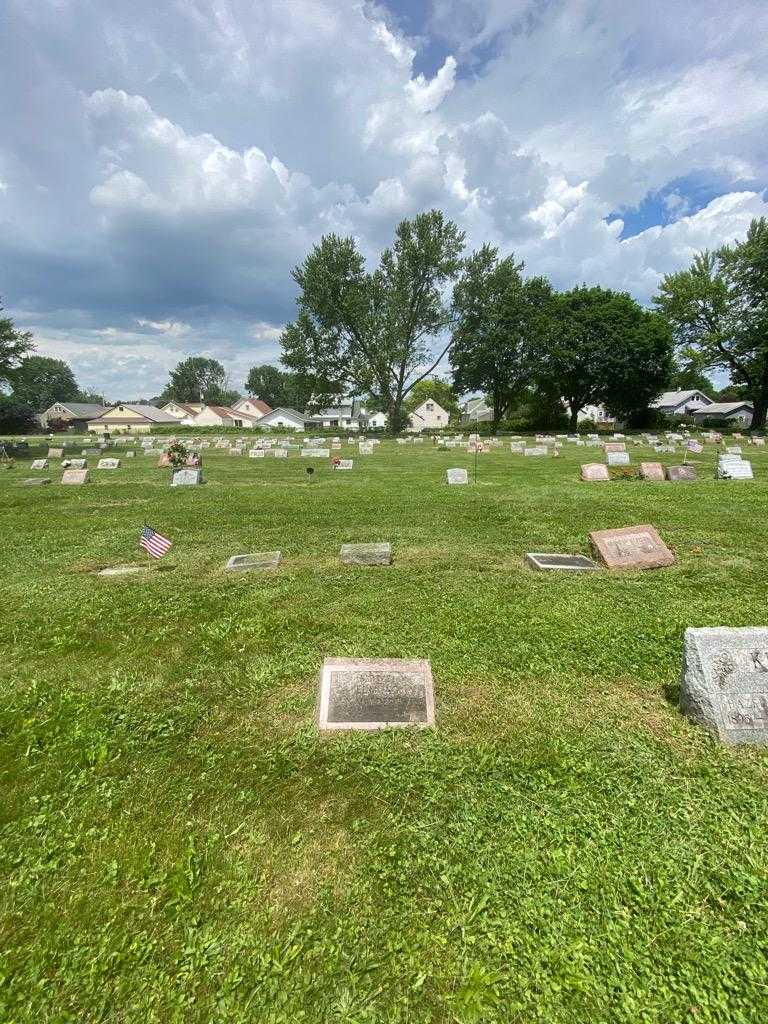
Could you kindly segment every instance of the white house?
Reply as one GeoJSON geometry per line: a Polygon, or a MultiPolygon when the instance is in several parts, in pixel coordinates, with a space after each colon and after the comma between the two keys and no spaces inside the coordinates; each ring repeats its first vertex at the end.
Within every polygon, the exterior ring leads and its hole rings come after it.
{"type": "Polygon", "coordinates": [[[381,430],[385,429],[388,421],[387,413],[383,412],[376,412],[368,415],[367,420],[369,429],[374,430],[381,430]]]}
{"type": "Polygon", "coordinates": [[[336,406],[305,416],[307,425],[326,428],[337,428],[355,431],[365,427],[369,420],[359,402],[354,399],[348,402],[343,402],[336,406]]]}
{"type": "Polygon", "coordinates": [[[449,413],[440,406],[435,400],[430,398],[426,400],[411,413],[408,418],[408,430],[412,432],[418,432],[428,429],[436,429],[447,427],[449,422],[449,413]]]}
{"type": "Polygon", "coordinates": [[[483,397],[469,399],[463,407],[461,417],[461,423],[467,423],[490,422],[493,420],[493,409],[487,403],[483,397]]]}
{"type": "Polygon", "coordinates": [[[188,418],[193,417],[203,410],[203,404],[197,403],[182,403],[171,400],[160,409],[180,421],[188,418]]]}
{"type": "Polygon", "coordinates": [[[228,407],[212,405],[205,405],[201,411],[185,422],[193,426],[213,426],[247,428],[253,428],[260,419],[242,411],[228,407]]]}
{"type": "Polygon", "coordinates": [[[240,399],[233,404],[232,409],[236,411],[244,412],[258,420],[272,411],[271,407],[265,402],[259,399],[250,397],[240,399]]]}
{"type": "Polygon", "coordinates": [[[61,422],[66,423],[68,429],[86,430],[89,422],[99,417],[106,411],[107,407],[98,404],[86,403],[56,402],[37,417],[43,428],[47,428],[50,423],[61,422]]]}
{"type": "Polygon", "coordinates": [[[730,420],[745,426],[751,425],[753,414],[753,404],[744,400],[743,402],[713,402],[691,414],[693,418],[698,424],[709,418],[730,420]]]}
{"type": "Polygon", "coordinates": [[[656,409],[668,416],[690,416],[703,409],[714,404],[712,399],[702,392],[695,389],[694,390],[674,391],[665,392],[660,397],[650,404],[650,408],[656,409]]]}
{"type": "Polygon", "coordinates": [[[148,432],[157,424],[173,424],[179,422],[176,418],[156,407],[137,403],[123,403],[108,408],[98,417],[88,422],[88,431],[95,433],[115,433],[148,432]]]}
{"type": "Polygon", "coordinates": [[[304,430],[306,425],[306,417],[301,413],[293,409],[282,407],[278,407],[261,418],[258,422],[258,427],[283,427],[296,430],[304,430]]]}
{"type": "Polygon", "coordinates": [[[596,423],[606,423],[610,424],[615,422],[615,418],[610,415],[602,405],[585,405],[579,412],[577,416],[578,421],[590,420],[596,423]]]}

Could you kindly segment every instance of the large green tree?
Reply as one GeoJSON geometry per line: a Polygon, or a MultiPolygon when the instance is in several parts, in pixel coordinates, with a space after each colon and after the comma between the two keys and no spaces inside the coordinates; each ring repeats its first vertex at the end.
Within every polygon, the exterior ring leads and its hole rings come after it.
{"type": "Polygon", "coordinates": [[[20,401],[13,395],[0,395],[0,433],[21,434],[30,433],[39,427],[33,406],[20,401]]]}
{"type": "Polygon", "coordinates": [[[535,382],[538,370],[540,352],[553,310],[553,292],[547,280],[539,277],[523,280],[523,265],[510,256],[500,260],[496,248],[485,245],[467,260],[461,277],[454,290],[453,300],[455,319],[450,356],[456,390],[460,393],[482,391],[487,394],[493,409],[493,430],[535,382]]]}
{"type": "Polygon", "coordinates": [[[36,411],[41,412],[48,408],[56,401],[76,401],[81,399],[81,394],[72,370],[65,361],[37,355],[32,355],[23,359],[13,374],[12,382],[14,398],[33,407],[36,411]]]}
{"type": "Polygon", "coordinates": [[[281,407],[289,407],[302,410],[311,397],[311,384],[304,380],[297,374],[283,371],[271,364],[262,364],[251,368],[246,383],[246,388],[249,394],[262,400],[273,408],[281,407]]]}
{"type": "MultiPolygon", "coordinates": [[[[22,332],[16,328],[12,319],[0,316],[0,386],[13,383],[13,375],[22,359],[26,354],[34,349],[31,332],[22,332]]],[[[0,313],[2,313],[2,306],[0,306],[0,313]]]]}
{"type": "Polygon", "coordinates": [[[340,394],[369,395],[388,415],[388,428],[394,433],[402,428],[405,421],[404,402],[415,384],[432,373],[451,345],[446,333],[452,321],[452,311],[444,291],[460,272],[464,233],[435,209],[399,223],[392,247],[383,251],[376,269],[370,273],[354,239],[325,235],[292,275],[299,287],[298,315],[282,334],[282,363],[312,384],[312,406],[328,405],[340,394]]]}
{"type": "Polygon", "coordinates": [[[641,307],[631,296],[598,287],[579,287],[557,296],[555,310],[543,352],[540,371],[542,384],[548,391],[556,391],[564,400],[569,412],[571,430],[576,430],[579,412],[587,405],[602,403],[613,415],[625,419],[644,408],[668,386],[673,368],[671,332],[661,316],[641,307]]]}
{"type": "Polygon", "coordinates": [[[751,222],[745,239],[724,246],[714,252],[705,251],[696,254],[689,269],[665,276],[654,302],[669,323],[678,347],[696,350],[706,368],[727,370],[734,385],[742,385],[754,407],[752,429],[764,429],[768,412],[768,223],[764,217],[751,222]]]}
{"type": "Polygon", "coordinates": [[[229,389],[226,372],[222,364],[215,359],[201,356],[193,356],[182,361],[170,372],[169,381],[162,396],[165,401],[191,402],[218,405],[228,405],[240,397],[238,392],[229,389]]]}

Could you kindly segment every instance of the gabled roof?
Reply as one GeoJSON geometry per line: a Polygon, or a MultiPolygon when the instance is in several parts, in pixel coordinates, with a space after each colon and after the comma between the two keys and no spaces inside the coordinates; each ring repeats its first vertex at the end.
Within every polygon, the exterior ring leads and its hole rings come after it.
{"type": "Polygon", "coordinates": [[[171,400],[162,407],[161,411],[165,411],[171,405],[184,410],[189,415],[195,415],[205,407],[199,404],[183,403],[175,400],[171,400]]]}
{"type": "Polygon", "coordinates": [[[753,412],[753,404],[748,401],[738,401],[736,402],[721,402],[709,404],[696,412],[705,412],[707,416],[711,416],[715,417],[729,414],[744,408],[747,408],[753,412]]]}
{"type": "MultiPolygon", "coordinates": [[[[160,409],[150,405],[143,405],[135,403],[119,403],[101,410],[101,415],[93,418],[108,424],[116,424],[122,421],[116,417],[104,418],[106,414],[115,411],[128,410],[142,417],[149,422],[178,424],[178,419],[160,409]]],[[[126,417],[126,422],[134,422],[136,421],[126,417]]]]}
{"type": "Polygon", "coordinates": [[[232,408],[238,411],[242,405],[249,403],[260,411],[262,415],[266,415],[272,411],[271,407],[265,402],[259,399],[253,398],[241,398],[234,404],[232,408]]]}
{"type": "Polygon", "coordinates": [[[695,398],[701,398],[705,400],[703,404],[708,405],[712,403],[711,399],[698,389],[693,390],[673,391],[664,392],[661,396],[651,403],[652,408],[676,407],[695,398]]]}
{"type": "Polygon", "coordinates": [[[90,419],[97,418],[105,412],[107,407],[98,404],[86,403],[64,402],[56,402],[42,415],[47,415],[56,406],[60,406],[77,418],[82,419],[90,419]]]}
{"type": "Polygon", "coordinates": [[[231,407],[226,407],[215,405],[205,405],[200,413],[210,410],[223,419],[240,420],[248,420],[254,422],[258,422],[260,418],[231,407]]]}
{"type": "MultiPolygon", "coordinates": [[[[271,418],[276,416],[279,414],[284,414],[298,420],[302,423],[307,422],[307,418],[301,413],[294,409],[286,407],[278,407],[267,414],[264,418],[271,418]]],[[[257,422],[261,423],[262,419],[257,422]]]]}

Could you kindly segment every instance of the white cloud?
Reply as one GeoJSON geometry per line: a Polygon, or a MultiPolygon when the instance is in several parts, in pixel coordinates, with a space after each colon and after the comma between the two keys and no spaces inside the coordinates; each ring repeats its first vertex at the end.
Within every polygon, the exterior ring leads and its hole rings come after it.
{"type": "Polygon", "coordinates": [[[136,0],[128,26],[120,0],[104,0],[96,8],[81,1],[11,0],[0,44],[0,112],[5,113],[0,160],[3,229],[0,233],[0,293],[19,322],[73,364],[82,381],[118,397],[159,392],[171,365],[194,350],[214,355],[229,367],[236,387],[253,363],[278,358],[281,328],[295,312],[291,270],[324,232],[354,234],[369,257],[390,241],[398,219],[436,205],[461,224],[472,248],[487,240],[524,258],[530,273],[547,273],[559,287],[585,281],[625,288],[647,302],[662,274],[684,264],[695,250],[743,234],[751,217],[767,212],[761,191],[767,184],[768,62],[755,41],[768,33],[768,5],[752,0],[617,5],[614,0],[434,0],[429,19],[407,36],[385,4],[350,0],[295,0],[277,5],[235,0],[176,5],[173,19],[153,0],[136,0]],[[623,214],[656,191],[663,197],[658,225],[622,240],[623,214]],[[421,48],[443,61],[433,74],[417,73],[421,48]],[[696,181],[705,181],[707,204],[698,211],[696,181]]]}

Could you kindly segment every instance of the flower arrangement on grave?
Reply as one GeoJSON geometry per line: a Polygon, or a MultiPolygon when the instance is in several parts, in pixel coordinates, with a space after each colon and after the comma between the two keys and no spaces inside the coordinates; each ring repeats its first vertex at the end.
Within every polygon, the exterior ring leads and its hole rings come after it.
{"type": "Polygon", "coordinates": [[[189,453],[184,444],[180,441],[176,440],[171,443],[167,449],[168,460],[172,469],[179,469],[185,466],[189,453]]]}
{"type": "Polygon", "coordinates": [[[640,479],[640,475],[637,469],[630,467],[610,467],[609,474],[611,480],[626,481],[634,481],[640,479]]]}
{"type": "Polygon", "coordinates": [[[340,458],[335,456],[332,460],[332,464],[334,469],[338,468],[341,462],[340,458]]]}

